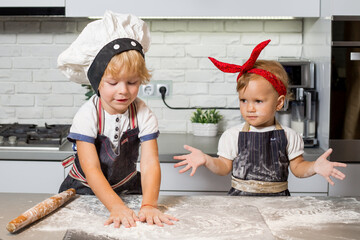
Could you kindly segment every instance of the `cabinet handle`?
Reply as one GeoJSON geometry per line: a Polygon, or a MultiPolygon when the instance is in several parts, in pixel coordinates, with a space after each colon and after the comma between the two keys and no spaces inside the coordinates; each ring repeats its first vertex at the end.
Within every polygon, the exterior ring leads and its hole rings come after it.
{"type": "Polygon", "coordinates": [[[351,52],[350,55],[350,60],[353,61],[359,61],[360,59],[360,52],[351,52]]]}

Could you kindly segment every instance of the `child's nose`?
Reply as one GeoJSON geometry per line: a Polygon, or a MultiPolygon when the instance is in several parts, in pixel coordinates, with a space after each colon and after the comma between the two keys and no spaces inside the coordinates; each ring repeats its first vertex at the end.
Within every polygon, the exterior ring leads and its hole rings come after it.
{"type": "Polygon", "coordinates": [[[249,103],[247,107],[247,111],[250,112],[254,112],[255,111],[255,107],[254,104],[250,103],[249,103]]]}
{"type": "Polygon", "coordinates": [[[120,94],[125,94],[129,91],[128,90],[127,84],[121,83],[119,84],[118,85],[117,92],[120,94]]]}

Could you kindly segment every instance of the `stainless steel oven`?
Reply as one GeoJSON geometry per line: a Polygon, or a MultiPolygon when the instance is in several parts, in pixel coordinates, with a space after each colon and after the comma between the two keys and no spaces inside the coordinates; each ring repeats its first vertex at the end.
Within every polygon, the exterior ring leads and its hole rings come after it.
{"type": "Polygon", "coordinates": [[[332,53],[331,72],[330,113],[329,146],[334,149],[331,159],[332,161],[351,162],[360,162],[360,16],[334,16],[332,20],[332,53]]]}

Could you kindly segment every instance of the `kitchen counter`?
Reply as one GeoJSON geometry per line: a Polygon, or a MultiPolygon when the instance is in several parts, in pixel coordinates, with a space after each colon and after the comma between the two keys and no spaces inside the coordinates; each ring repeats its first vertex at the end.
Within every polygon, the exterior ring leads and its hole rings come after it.
{"type": "MultiPolygon", "coordinates": [[[[97,239],[214,239],[313,239],[321,240],[343,239],[357,239],[360,235],[360,198],[314,197],[242,197],[220,196],[159,196],[159,208],[167,213],[176,217],[180,220],[172,226],[166,225],[162,228],[137,222],[137,227],[128,229],[124,228],[116,229],[112,226],[102,226],[108,216],[108,212],[95,196],[78,196],[56,211],[40,221],[34,223],[15,234],[8,233],[5,228],[7,223],[28,209],[50,196],[49,194],[30,194],[0,193],[0,239],[4,240],[45,239],[63,239],[66,231],[72,229],[78,233],[88,234],[88,239],[96,234],[97,239]]],[[[129,207],[138,212],[141,201],[141,196],[134,195],[123,198],[129,207]]]]}
{"type": "MultiPolygon", "coordinates": [[[[173,156],[189,153],[182,147],[186,144],[200,149],[206,153],[215,156],[217,152],[218,141],[220,136],[212,137],[199,137],[192,134],[183,134],[161,133],[158,139],[159,153],[160,162],[175,162],[173,156]]],[[[18,149],[10,150],[0,150],[0,160],[27,160],[36,161],[40,160],[55,161],[60,161],[73,154],[72,145],[70,142],[66,142],[59,150],[16,150],[18,149]]],[[[313,161],[325,151],[320,148],[305,148],[304,156],[306,160],[313,161]]]]}
{"type": "MultiPolygon", "coordinates": [[[[58,150],[10,150],[0,149],[0,192],[25,193],[56,193],[61,183],[67,175],[70,168],[64,169],[60,163],[64,159],[74,153],[71,142],[67,142],[58,150]],[[18,176],[18,180],[7,184],[7,179],[13,178],[13,172],[17,172],[18,176]]],[[[212,137],[198,137],[191,134],[178,134],[162,133],[158,139],[160,164],[162,174],[161,178],[161,194],[175,195],[198,194],[225,194],[230,187],[230,175],[226,176],[219,176],[212,173],[205,168],[199,168],[195,176],[189,177],[188,173],[182,174],[178,173],[179,169],[173,167],[177,161],[172,158],[176,155],[186,154],[189,152],[182,147],[187,144],[200,149],[206,153],[215,156],[217,152],[218,141],[220,136],[212,137]]],[[[289,188],[292,193],[307,193],[327,195],[328,189],[328,183],[319,175],[306,179],[299,179],[290,174],[289,179],[289,188]]],[[[306,160],[313,161],[317,159],[323,151],[321,148],[306,148],[304,155],[306,160]]]]}

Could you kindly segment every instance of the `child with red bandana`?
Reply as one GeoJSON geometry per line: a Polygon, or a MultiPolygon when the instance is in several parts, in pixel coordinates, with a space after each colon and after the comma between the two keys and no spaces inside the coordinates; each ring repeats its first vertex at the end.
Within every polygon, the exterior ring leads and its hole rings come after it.
{"type": "Polygon", "coordinates": [[[314,162],[305,161],[303,157],[303,141],[301,136],[292,129],[280,125],[275,118],[275,113],[282,108],[287,97],[288,76],[281,64],[275,61],[261,60],[257,59],[262,50],[271,40],[267,40],[257,45],[248,61],[242,66],[220,62],[212,58],[209,59],[222,71],[232,73],[239,72],[237,80],[237,90],[240,102],[240,110],[245,123],[231,128],[224,132],[219,141],[218,152],[218,157],[212,157],[195,148],[185,145],[185,149],[190,150],[190,154],[174,157],[174,159],[182,160],[173,167],[185,166],[179,173],[186,172],[192,168],[191,176],[195,174],[197,168],[202,165],[206,166],[212,172],[219,175],[228,175],[232,170],[232,181],[229,195],[266,196],[290,196],[287,183],[289,166],[293,174],[297,177],[303,178],[318,174],[322,175],[330,184],[334,184],[330,177],[343,180],[346,176],[334,167],[347,167],[344,163],[331,162],[327,160],[333,149],[329,149],[314,162]]]}

